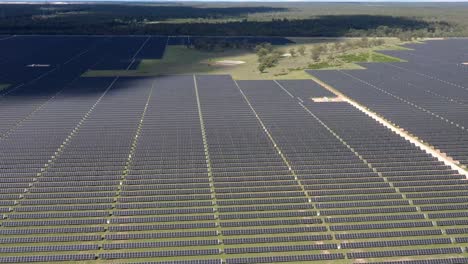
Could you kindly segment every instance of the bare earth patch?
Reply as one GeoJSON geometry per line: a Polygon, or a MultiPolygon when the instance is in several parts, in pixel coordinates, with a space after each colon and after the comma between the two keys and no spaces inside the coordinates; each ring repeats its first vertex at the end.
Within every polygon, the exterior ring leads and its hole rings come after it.
{"type": "Polygon", "coordinates": [[[366,263],[368,262],[364,259],[357,259],[353,261],[356,263],[366,263]]]}
{"type": "Polygon", "coordinates": [[[235,66],[247,63],[244,61],[228,60],[220,60],[222,61],[217,61],[211,64],[211,65],[220,66],[235,66]]]}

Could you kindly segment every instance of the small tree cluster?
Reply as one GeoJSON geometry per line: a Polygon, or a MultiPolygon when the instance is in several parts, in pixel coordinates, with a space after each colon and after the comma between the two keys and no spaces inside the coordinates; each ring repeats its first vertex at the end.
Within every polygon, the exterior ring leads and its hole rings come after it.
{"type": "Polygon", "coordinates": [[[328,50],[328,48],[326,44],[322,44],[324,45],[317,45],[312,48],[311,49],[311,57],[314,62],[319,62],[320,60],[321,55],[327,52],[328,50]]]}
{"type": "Polygon", "coordinates": [[[258,63],[259,61],[258,70],[261,72],[263,72],[268,68],[274,67],[278,62],[281,56],[281,52],[277,50],[274,50],[273,46],[269,43],[263,43],[261,44],[256,46],[255,50],[258,57],[258,63]]]}
{"type": "Polygon", "coordinates": [[[292,57],[296,57],[297,53],[296,55],[296,50],[294,48],[290,48],[292,49],[289,49],[289,53],[291,56],[292,57]]]}
{"type": "Polygon", "coordinates": [[[411,41],[413,38],[412,32],[408,31],[404,31],[398,34],[398,36],[399,40],[404,41],[411,41]]]}
{"type": "Polygon", "coordinates": [[[366,37],[364,37],[359,40],[350,42],[350,46],[353,48],[369,48],[383,45],[384,43],[385,45],[385,41],[384,39],[380,39],[374,38],[376,39],[370,39],[366,37]]]}
{"type": "Polygon", "coordinates": [[[258,44],[255,48],[255,51],[259,57],[262,56],[267,55],[265,54],[271,53],[274,49],[271,43],[260,43],[262,44],[258,44]]]}

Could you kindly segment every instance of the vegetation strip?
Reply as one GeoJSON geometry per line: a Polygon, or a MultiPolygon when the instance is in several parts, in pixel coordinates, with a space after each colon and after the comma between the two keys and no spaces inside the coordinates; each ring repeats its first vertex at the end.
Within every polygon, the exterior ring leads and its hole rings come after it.
{"type": "Polygon", "coordinates": [[[109,3],[103,8],[101,3],[74,3],[57,7],[53,4],[41,3],[33,5],[25,4],[21,5],[5,3],[2,9],[6,15],[0,18],[2,26],[0,32],[5,35],[18,34],[47,34],[102,35],[143,34],[162,35],[247,36],[259,36],[348,37],[377,36],[396,36],[406,39],[413,36],[430,37],[467,36],[466,6],[461,4],[443,3],[434,4],[430,3],[381,3],[373,5],[366,3],[299,3],[295,6],[288,3],[237,3],[211,2],[209,3],[127,3],[123,4],[109,3]]]}

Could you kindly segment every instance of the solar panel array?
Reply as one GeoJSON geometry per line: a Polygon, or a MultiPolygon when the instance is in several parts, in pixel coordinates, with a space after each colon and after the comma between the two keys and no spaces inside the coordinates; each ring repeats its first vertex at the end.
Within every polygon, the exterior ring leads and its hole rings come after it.
{"type": "Polygon", "coordinates": [[[219,255],[219,244],[209,176],[204,148],[193,77],[189,76],[155,78],[152,91],[140,130],[116,206],[109,231],[105,238],[110,241],[103,248],[114,250],[103,257],[107,259],[118,259],[160,257],[177,260],[184,256],[189,259],[219,255]],[[116,249],[125,249],[124,253],[116,249]]]}
{"type": "Polygon", "coordinates": [[[90,67],[93,70],[117,70],[134,69],[138,65],[137,61],[134,61],[139,52],[150,42],[151,36],[137,36],[131,37],[119,36],[115,36],[108,40],[109,44],[107,49],[102,51],[103,53],[102,59],[90,67]]]}
{"type": "MultiPolygon", "coordinates": [[[[0,215],[0,263],[20,263],[35,262],[201,264],[242,263],[414,263],[468,263],[467,180],[461,175],[344,102],[315,103],[310,98],[334,95],[310,80],[278,81],[233,81],[229,76],[181,75],[152,78],[85,78],[69,79],[59,92],[51,88],[38,106],[25,99],[26,112],[9,112],[11,123],[4,122],[7,132],[0,138],[0,215]]],[[[88,55],[66,67],[75,73],[100,59],[97,47],[88,55]]],[[[32,88],[28,84],[10,95],[28,94],[34,96],[32,88]]],[[[135,49],[131,58],[136,58],[153,39],[146,37],[141,50],[135,49]]],[[[12,109],[10,104],[0,104],[0,110],[12,109]]],[[[98,46],[108,41],[105,37],[98,46]]]]}
{"type": "Polygon", "coordinates": [[[437,204],[444,203],[438,199],[419,199],[421,194],[428,197],[465,186],[468,182],[464,177],[383,127],[346,103],[315,103],[305,98],[317,97],[310,89],[297,92],[295,81],[282,81],[278,85],[271,81],[238,81],[241,88],[290,164],[293,172],[309,195],[319,215],[327,225],[328,230],[340,243],[340,249],[346,249],[348,259],[371,259],[438,254],[445,254],[449,256],[462,253],[462,246],[454,247],[451,239],[445,236],[445,227],[440,224],[439,217],[457,217],[443,214],[458,209],[458,203],[452,204],[450,208],[437,204]],[[432,210],[442,213],[442,215],[434,215],[432,210]],[[406,246],[409,249],[401,252],[395,248],[403,250],[406,246]],[[416,247],[419,251],[412,251],[416,247]]]}
{"type": "Polygon", "coordinates": [[[458,39],[439,41],[429,41],[425,44],[414,45],[408,46],[416,50],[392,51],[384,52],[410,61],[402,63],[391,63],[363,64],[367,69],[363,70],[323,71],[312,71],[311,73],[362,104],[418,137],[425,142],[439,149],[464,165],[468,165],[468,122],[466,115],[468,108],[468,79],[467,75],[468,66],[461,64],[468,61],[466,40],[458,39]]]}
{"type": "Polygon", "coordinates": [[[455,200],[443,198],[432,199],[432,194],[450,193],[444,187],[457,188],[465,184],[464,178],[345,103],[314,103],[306,98],[331,95],[310,81],[234,81],[227,76],[174,76],[161,78],[81,79],[82,85],[99,92],[83,96],[57,97],[4,141],[16,146],[25,135],[19,132],[43,131],[42,138],[35,137],[27,149],[45,151],[44,156],[53,154],[39,172],[18,171],[3,177],[5,190],[2,202],[7,210],[1,226],[2,237],[1,262],[88,260],[92,259],[122,262],[141,259],[164,261],[195,260],[203,262],[224,260],[228,263],[258,263],[318,261],[343,261],[361,258],[372,260],[404,257],[463,255],[463,236],[451,236],[463,230],[448,220],[457,220],[457,206],[464,202],[452,204],[455,200]],[[60,121],[64,127],[51,143],[48,117],[60,121]],[[53,109],[65,116],[63,120],[50,114],[53,109]],[[44,149],[45,137],[49,146],[60,146],[56,149],[44,149]],[[433,192],[434,188],[443,188],[443,192],[433,192]],[[446,208],[447,203],[456,208],[446,208]]]}
{"type": "Polygon", "coordinates": [[[77,37],[69,39],[59,39],[43,37],[32,38],[26,36],[22,36],[1,41],[0,62],[0,83],[9,85],[7,89],[0,90],[0,101],[2,106],[0,110],[0,138],[5,137],[15,129],[24,120],[31,116],[75,81],[77,77],[99,58],[99,50],[104,46],[103,39],[90,39],[77,37]],[[31,64],[46,64],[50,67],[30,67],[31,64]],[[57,53],[42,52],[41,49],[56,49],[57,53]],[[31,40],[35,43],[34,47],[26,48],[31,45],[31,40]],[[74,41],[77,45],[70,45],[74,41]]]}
{"type": "Polygon", "coordinates": [[[309,201],[308,195],[293,175],[254,114],[232,80],[227,76],[196,76],[207,141],[207,146],[218,214],[219,223],[224,244],[224,252],[229,263],[276,262],[301,260],[290,255],[304,255],[303,260],[324,259],[340,259],[345,257],[341,254],[324,253],[323,251],[333,251],[338,247],[330,241],[332,237],[326,234],[327,230],[314,207],[309,201]],[[256,256],[261,259],[249,259],[256,256]]]}

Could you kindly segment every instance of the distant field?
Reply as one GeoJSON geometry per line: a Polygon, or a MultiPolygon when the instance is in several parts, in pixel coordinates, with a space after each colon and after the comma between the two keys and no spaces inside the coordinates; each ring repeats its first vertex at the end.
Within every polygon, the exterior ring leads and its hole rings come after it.
{"type": "Polygon", "coordinates": [[[292,49],[296,50],[301,47],[305,47],[305,54],[281,58],[276,66],[267,69],[264,73],[260,73],[258,69],[258,58],[254,51],[248,50],[204,51],[188,48],[184,46],[167,46],[164,56],[161,60],[153,60],[143,59],[137,68],[133,70],[91,70],[84,74],[88,77],[95,76],[103,77],[106,76],[153,76],[177,74],[229,74],[235,79],[247,79],[254,80],[283,78],[282,79],[306,79],[310,76],[303,70],[310,69],[358,69],[363,68],[355,62],[389,62],[402,61],[397,58],[378,53],[378,50],[393,50],[406,49],[398,45],[402,43],[396,39],[390,38],[385,39],[385,44],[377,47],[369,48],[359,48],[336,54],[336,61],[328,61],[325,53],[321,57],[322,62],[314,63],[310,57],[310,49],[319,44],[331,47],[336,41],[341,42],[345,40],[319,40],[311,38],[299,40],[300,44],[293,44],[278,46],[275,48],[286,54],[292,49]],[[230,66],[218,65],[224,61],[235,61],[242,62],[242,64],[230,66]]]}

